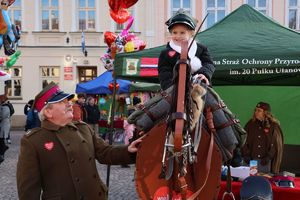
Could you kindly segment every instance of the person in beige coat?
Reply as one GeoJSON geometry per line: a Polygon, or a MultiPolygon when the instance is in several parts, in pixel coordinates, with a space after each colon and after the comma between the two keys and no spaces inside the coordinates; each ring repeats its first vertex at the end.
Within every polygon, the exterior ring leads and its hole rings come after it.
{"type": "Polygon", "coordinates": [[[34,128],[22,137],[19,157],[17,165],[17,183],[18,195],[20,200],[36,200],[40,199],[51,200],[59,199],[74,200],[107,200],[107,189],[101,180],[97,171],[95,159],[102,164],[117,165],[134,163],[137,150],[137,145],[141,142],[140,138],[129,145],[119,146],[114,146],[106,144],[85,122],[72,122],[73,115],[72,106],[69,101],[73,98],[74,94],[67,94],[60,90],[58,86],[54,84],[50,84],[41,92],[35,97],[34,107],[40,112],[41,128],[34,128]]]}

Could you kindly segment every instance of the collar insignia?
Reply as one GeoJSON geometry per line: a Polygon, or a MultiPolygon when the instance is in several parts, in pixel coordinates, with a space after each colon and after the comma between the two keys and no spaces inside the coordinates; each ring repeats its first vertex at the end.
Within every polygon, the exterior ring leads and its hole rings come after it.
{"type": "Polygon", "coordinates": [[[171,58],[172,57],[176,54],[176,51],[172,50],[168,52],[168,54],[171,58]]]}

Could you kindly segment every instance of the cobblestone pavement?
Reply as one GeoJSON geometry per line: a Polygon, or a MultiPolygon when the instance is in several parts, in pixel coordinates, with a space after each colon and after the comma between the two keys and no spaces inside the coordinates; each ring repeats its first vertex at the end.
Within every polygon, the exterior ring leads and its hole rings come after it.
{"type": "MultiPolygon", "coordinates": [[[[24,133],[24,131],[12,131],[11,136],[12,144],[10,144],[9,149],[5,154],[5,158],[4,162],[0,164],[0,200],[18,200],[16,185],[16,166],[18,157],[19,149],[20,138],[24,133]]],[[[111,166],[109,196],[109,200],[138,200],[137,194],[135,188],[135,182],[133,181],[134,175],[134,167],[132,164],[130,168],[122,168],[119,166],[111,166]]],[[[104,183],[106,183],[107,166],[98,164],[98,171],[104,183]]]]}

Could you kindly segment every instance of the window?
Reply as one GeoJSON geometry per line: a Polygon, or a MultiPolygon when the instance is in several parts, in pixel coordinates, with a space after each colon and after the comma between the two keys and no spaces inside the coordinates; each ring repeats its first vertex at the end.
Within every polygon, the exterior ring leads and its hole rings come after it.
{"type": "Polygon", "coordinates": [[[6,81],[7,96],[11,98],[13,98],[17,97],[17,98],[22,96],[22,68],[20,67],[14,66],[7,70],[7,72],[11,74],[11,80],[6,81]]]}
{"type": "Polygon", "coordinates": [[[207,28],[211,27],[211,26],[225,17],[226,11],[226,7],[225,0],[206,0],[207,9],[207,13],[209,14],[207,18],[207,28]]]}
{"type": "Polygon", "coordinates": [[[96,11],[95,0],[78,0],[79,22],[79,30],[84,30],[95,31],[95,27],[96,11]]]}
{"type": "MultiPolygon", "coordinates": [[[[122,24],[115,23],[116,25],[116,31],[122,31],[126,27],[128,23],[126,22],[122,24]]],[[[129,7],[131,8],[127,9],[130,14],[130,15],[134,17],[134,8],[133,7],[129,7]]],[[[130,29],[132,31],[134,26],[133,24],[130,29]]]]}
{"type": "Polygon", "coordinates": [[[97,76],[97,67],[78,67],[79,83],[84,82],[92,80],[96,78],[97,76]]]}
{"type": "Polygon", "coordinates": [[[42,5],[41,3],[42,9],[42,30],[56,31],[59,30],[59,15],[58,4],[58,0],[42,0],[42,5]]]}
{"type": "Polygon", "coordinates": [[[300,18],[299,14],[300,8],[300,1],[294,0],[288,0],[288,27],[292,29],[299,30],[300,28],[300,18]]]}
{"type": "Polygon", "coordinates": [[[42,88],[46,87],[48,85],[52,82],[59,84],[60,74],[60,67],[56,66],[44,66],[40,67],[40,76],[42,83],[42,88]]]}
{"type": "Polygon", "coordinates": [[[191,0],[171,0],[171,16],[173,16],[177,11],[178,10],[181,8],[182,8],[187,11],[187,12],[191,14],[191,0]]]}
{"type": "Polygon", "coordinates": [[[267,5],[267,0],[247,0],[247,4],[254,8],[262,13],[266,15],[268,14],[267,5]]]}
{"type": "Polygon", "coordinates": [[[21,0],[16,0],[9,8],[8,10],[9,14],[12,24],[13,24],[17,26],[21,29],[21,0]]]}

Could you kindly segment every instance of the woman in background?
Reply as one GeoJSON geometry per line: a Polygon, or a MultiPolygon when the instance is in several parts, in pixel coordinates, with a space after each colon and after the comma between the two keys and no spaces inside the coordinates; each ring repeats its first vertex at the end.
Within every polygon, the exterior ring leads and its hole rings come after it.
{"type": "Polygon", "coordinates": [[[258,160],[258,172],[267,173],[279,173],[282,158],[283,146],[283,136],[282,131],[280,127],[279,122],[273,115],[271,112],[271,108],[269,104],[264,102],[260,102],[256,105],[252,119],[249,120],[245,127],[247,133],[247,137],[246,142],[242,150],[243,159],[248,165],[250,160],[258,160]]]}

